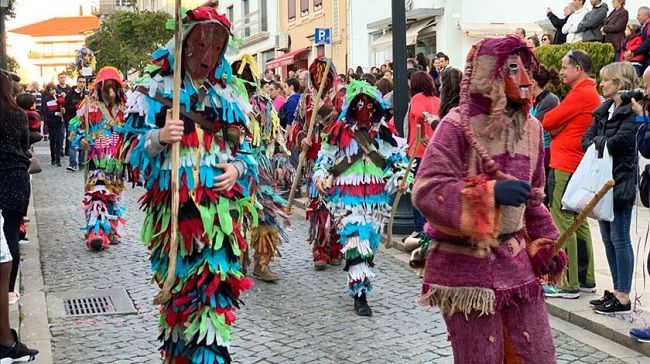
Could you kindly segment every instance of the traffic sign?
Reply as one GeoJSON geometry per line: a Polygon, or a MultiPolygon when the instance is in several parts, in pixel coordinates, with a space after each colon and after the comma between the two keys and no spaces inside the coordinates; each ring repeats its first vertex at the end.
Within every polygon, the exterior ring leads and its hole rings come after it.
{"type": "Polygon", "coordinates": [[[318,45],[331,44],[331,28],[316,28],[315,31],[315,38],[314,36],[315,45],[318,45]]]}

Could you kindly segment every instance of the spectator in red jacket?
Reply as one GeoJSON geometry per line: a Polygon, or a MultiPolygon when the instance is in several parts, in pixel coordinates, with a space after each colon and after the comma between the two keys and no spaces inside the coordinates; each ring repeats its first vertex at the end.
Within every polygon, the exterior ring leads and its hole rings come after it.
{"type": "MultiPolygon", "coordinates": [[[[554,221],[562,234],[574,220],[575,214],[562,209],[561,201],[568,182],[583,157],[582,137],[593,121],[592,112],[600,105],[601,100],[597,91],[595,81],[589,78],[592,63],[588,54],[580,50],[570,50],[562,60],[562,67],[560,73],[563,82],[571,88],[564,100],[554,109],[546,113],[542,122],[544,129],[552,134],[551,157],[548,184],[550,211],[554,221]]],[[[580,291],[595,292],[595,282],[592,243],[588,222],[584,221],[575,233],[569,237],[565,248],[569,259],[568,284],[560,287],[552,286],[544,286],[545,294],[549,297],[576,298],[580,297],[580,291]]]]}
{"type": "MultiPolygon", "coordinates": [[[[625,53],[630,52],[634,55],[634,51],[638,49],[643,43],[643,38],[641,34],[641,26],[634,24],[628,24],[625,30],[625,37],[622,42],[620,60],[621,62],[625,61],[625,53]]],[[[640,76],[642,71],[644,62],[646,57],[644,54],[637,54],[628,59],[633,65],[638,76],[640,76]]]]}

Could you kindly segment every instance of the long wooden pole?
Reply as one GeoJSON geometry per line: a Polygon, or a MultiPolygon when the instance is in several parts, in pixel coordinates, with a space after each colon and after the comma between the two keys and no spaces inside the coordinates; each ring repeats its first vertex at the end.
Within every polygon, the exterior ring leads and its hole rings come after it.
{"type": "MultiPolygon", "coordinates": [[[[321,98],[327,79],[331,65],[331,60],[328,59],[321,83],[319,87],[317,97],[315,101],[308,127],[307,133],[305,137],[307,140],[311,140],[321,98]]],[[[294,180],[289,194],[287,210],[291,212],[293,202],[296,190],[302,179],[301,174],[305,163],[307,151],[306,149],[302,149],[299,158],[299,162],[296,171],[294,180]]]]}
{"type": "Polygon", "coordinates": [[[407,186],[407,181],[408,177],[413,165],[421,139],[421,134],[422,132],[421,125],[418,124],[416,127],[416,136],[413,145],[411,146],[412,150],[412,154],[409,160],[405,174],[401,182],[398,190],[394,199],[388,224],[387,229],[387,238],[385,244],[385,248],[392,248],[393,225],[396,212],[402,195],[407,186]]]}
{"type": "MultiPolygon", "coordinates": [[[[168,269],[166,277],[161,290],[154,299],[154,304],[165,304],[171,297],[171,290],[176,280],[176,263],[178,247],[178,221],[179,199],[179,189],[178,180],[180,147],[179,143],[173,143],[171,153],[171,213],[170,217],[171,233],[169,244],[169,250],[168,269]]],[[[175,43],[174,60],[173,90],[172,109],[172,120],[180,120],[180,92],[182,56],[182,33],[181,0],[175,0],[175,22],[174,39],[175,43]]]]}
{"type": "MultiPolygon", "coordinates": [[[[84,99],[84,115],[85,119],[84,121],[86,142],[88,143],[90,141],[89,130],[89,122],[90,124],[89,115],[89,104],[90,98],[87,94],[84,99]]],[[[89,144],[84,150],[84,189],[87,183],[89,171],[89,165],[88,156],[89,144]]]]}
{"type": "Polygon", "coordinates": [[[611,188],[613,188],[615,184],[615,180],[608,180],[600,189],[581,211],[569,227],[560,237],[557,242],[554,246],[553,252],[553,256],[557,255],[564,246],[571,235],[578,229],[580,225],[588,216],[588,215],[595,207],[611,188]]]}

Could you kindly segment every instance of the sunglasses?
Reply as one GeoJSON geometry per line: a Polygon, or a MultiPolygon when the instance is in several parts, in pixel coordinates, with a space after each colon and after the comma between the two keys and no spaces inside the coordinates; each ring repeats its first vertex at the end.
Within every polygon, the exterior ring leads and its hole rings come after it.
{"type": "Polygon", "coordinates": [[[579,66],[584,69],[584,67],[582,65],[575,56],[573,50],[571,50],[565,55],[568,57],[573,60],[576,64],[578,66],[579,66]]]}

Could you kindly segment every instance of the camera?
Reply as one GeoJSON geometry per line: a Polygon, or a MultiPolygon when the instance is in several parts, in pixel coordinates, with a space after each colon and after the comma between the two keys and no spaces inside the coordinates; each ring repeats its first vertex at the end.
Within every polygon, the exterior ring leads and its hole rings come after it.
{"type": "Polygon", "coordinates": [[[627,90],[619,91],[618,94],[621,100],[621,104],[626,104],[630,103],[632,99],[637,100],[635,101],[639,102],[644,99],[644,90],[642,89],[634,89],[632,90],[627,90]]]}

